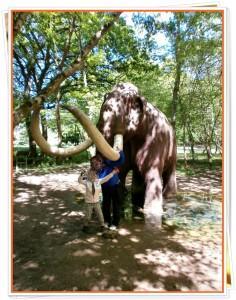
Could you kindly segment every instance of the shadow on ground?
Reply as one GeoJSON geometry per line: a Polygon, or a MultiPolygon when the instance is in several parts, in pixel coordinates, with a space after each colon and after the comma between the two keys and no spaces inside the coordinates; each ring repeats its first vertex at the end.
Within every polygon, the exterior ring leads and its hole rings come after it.
{"type": "MultiPolygon", "coordinates": [[[[78,190],[77,177],[77,172],[73,170],[69,172],[63,172],[55,174],[22,174],[15,176],[14,209],[14,291],[148,291],[221,291],[221,220],[219,216],[211,222],[200,222],[198,227],[188,226],[188,223],[169,222],[176,219],[172,212],[178,212],[178,207],[183,202],[183,210],[190,212],[189,207],[190,200],[185,197],[182,201],[174,199],[167,204],[166,211],[172,213],[167,216],[167,221],[160,230],[147,228],[143,220],[123,219],[117,237],[112,239],[105,239],[97,229],[96,220],[92,224],[91,234],[85,233],[81,230],[84,217],[84,205],[81,197],[83,190],[78,190]]],[[[203,216],[204,206],[198,207],[198,216],[203,216]]],[[[195,203],[198,203],[197,198],[193,196],[195,203]]],[[[208,210],[214,206],[207,205],[208,210]]]]}

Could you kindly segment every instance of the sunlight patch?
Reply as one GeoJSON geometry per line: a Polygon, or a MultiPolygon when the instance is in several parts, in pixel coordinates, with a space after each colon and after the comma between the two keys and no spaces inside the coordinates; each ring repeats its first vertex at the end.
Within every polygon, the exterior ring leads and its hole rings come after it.
{"type": "Polygon", "coordinates": [[[42,280],[50,282],[53,282],[55,280],[55,276],[53,275],[44,275],[43,277],[42,275],[42,280]]]}
{"type": "Polygon", "coordinates": [[[112,239],[112,243],[113,243],[117,244],[118,242],[118,240],[114,238],[112,239]]]}
{"type": "Polygon", "coordinates": [[[80,244],[80,243],[84,243],[84,241],[80,239],[75,239],[71,241],[70,241],[65,244],[66,246],[80,244]]]}
{"type": "Polygon", "coordinates": [[[99,256],[99,254],[97,252],[90,249],[87,249],[83,250],[78,250],[73,253],[73,256],[77,256],[80,257],[89,255],[90,256],[99,256]]]}
{"type": "Polygon", "coordinates": [[[128,230],[124,228],[119,229],[118,231],[121,236],[126,236],[131,234],[132,233],[128,230]]]}
{"type": "Polygon", "coordinates": [[[35,269],[39,267],[38,263],[31,261],[29,261],[23,265],[23,269],[25,270],[30,269],[35,269]]]}
{"type": "Polygon", "coordinates": [[[42,225],[49,225],[49,222],[47,221],[40,221],[39,224],[42,225]]]}
{"type": "Polygon", "coordinates": [[[108,285],[108,283],[107,279],[103,279],[98,283],[100,284],[95,285],[92,287],[91,288],[92,291],[97,291],[106,290],[108,285]]]}
{"type": "Polygon", "coordinates": [[[97,237],[91,237],[85,240],[89,242],[92,243],[93,243],[97,241],[97,237]]]}
{"type": "Polygon", "coordinates": [[[111,263],[111,261],[107,259],[105,259],[101,261],[101,265],[102,263],[103,265],[111,263]]]}
{"type": "Polygon", "coordinates": [[[134,284],[137,287],[133,289],[135,290],[133,291],[155,291],[162,290],[164,289],[164,285],[163,284],[159,282],[154,284],[150,282],[147,280],[143,280],[139,281],[135,281],[134,284]]]}
{"type": "Polygon", "coordinates": [[[18,180],[21,182],[23,182],[29,184],[39,185],[43,183],[42,182],[45,180],[45,176],[37,176],[31,175],[30,177],[26,175],[22,175],[18,180]]]}
{"type": "Polygon", "coordinates": [[[68,215],[69,217],[76,216],[81,216],[82,214],[85,215],[81,212],[75,211],[71,211],[68,215]]]}
{"type": "Polygon", "coordinates": [[[24,221],[30,218],[29,216],[19,215],[21,216],[19,216],[17,221],[24,221]]]}
{"type": "Polygon", "coordinates": [[[141,240],[134,236],[132,237],[130,237],[130,241],[134,242],[135,243],[141,242],[139,241],[141,240]]]}
{"type": "Polygon", "coordinates": [[[14,202],[19,203],[29,202],[30,200],[30,194],[27,192],[21,192],[19,193],[17,198],[15,198],[14,202]]]}
{"type": "Polygon", "coordinates": [[[47,235],[61,234],[64,233],[63,229],[61,228],[52,228],[52,231],[47,233],[47,235]]]}

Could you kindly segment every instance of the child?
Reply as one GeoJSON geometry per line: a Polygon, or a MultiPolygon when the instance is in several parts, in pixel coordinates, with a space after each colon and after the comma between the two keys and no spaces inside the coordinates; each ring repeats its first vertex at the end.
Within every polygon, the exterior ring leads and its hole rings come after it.
{"type": "MultiPolygon", "coordinates": [[[[88,231],[89,228],[88,224],[92,217],[92,214],[93,210],[94,210],[98,218],[101,227],[101,231],[105,229],[104,219],[100,204],[100,197],[102,196],[101,189],[101,184],[102,184],[110,180],[113,176],[115,174],[120,171],[116,168],[111,171],[108,175],[102,178],[98,178],[98,176],[96,170],[91,166],[92,167],[88,170],[87,174],[82,174],[79,178],[79,183],[85,185],[86,189],[85,199],[86,207],[86,219],[84,224],[83,231],[88,231]]],[[[91,162],[93,159],[95,158],[91,158],[91,162]]]]}
{"type": "MultiPolygon", "coordinates": [[[[119,176],[116,174],[107,181],[102,182],[102,194],[103,196],[102,209],[105,222],[112,231],[117,230],[120,222],[120,214],[121,206],[123,199],[123,191],[119,176]]],[[[96,171],[99,178],[103,178],[108,174],[115,168],[119,167],[124,163],[125,159],[124,152],[120,150],[120,158],[116,161],[105,160],[101,159],[98,155],[94,157],[91,161],[92,166],[96,171]]]]}

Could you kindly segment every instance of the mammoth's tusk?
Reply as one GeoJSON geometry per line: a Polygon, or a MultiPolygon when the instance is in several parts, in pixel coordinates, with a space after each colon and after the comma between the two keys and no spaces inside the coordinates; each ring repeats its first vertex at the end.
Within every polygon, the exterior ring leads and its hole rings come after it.
{"type": "Polygon", "coordinates": [[[75,117],[81,124],[87,133],[94,143],[101,154],[108,159],[114,161],[118,160],[120,156],[118,150],[113,149],[105,139],[103,135],[101,133],[85,114],[77,108],[72,106],[66,106],[61,106],[71,112],[75,117]]]}
{"type": "Polygon", "coordinates": [[[55,156],[66,157],[74,155],[84,151],[88,148],[93,144],[92,140],[90,138],[84,141],[84,142],[77,146],[66,148],[59,148],[55,146],[51,146],[45,139],[42,135],[39,126],[39,120],[40,108],[38,107],[34,109],[32,116],[30,128],[32,136],[35,141],[44,153],[55,156]]]}
{"type": "Polygon", "coordinates": [[[123,150],[123,135],[121,134],[116,134],[114,137],[114,142],[113,149],[117,151],[119,151],[123,150]]]}

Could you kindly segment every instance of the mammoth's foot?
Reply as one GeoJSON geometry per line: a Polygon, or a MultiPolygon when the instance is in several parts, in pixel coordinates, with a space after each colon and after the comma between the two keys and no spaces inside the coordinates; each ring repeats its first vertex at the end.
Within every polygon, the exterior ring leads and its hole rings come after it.
{"type": "Polygon", "coordinates": [[[145,226],[148,228],[153,229],[160,229],[162,226],[162,218],[163,214],[162,201],[153,201],[153,202],[149,204],[150,205],[144,207],[145,226]]]}
{"type": "Polygon", "coordinates": [[[175,170],[172,170],[172,172],[165,173],[164,172],[162,176],[163,178],[163,195],[164,199],[168,199],[173,197],[176,193],[177,189],[176,176],[175,170]]]}

